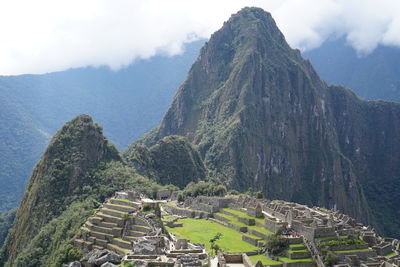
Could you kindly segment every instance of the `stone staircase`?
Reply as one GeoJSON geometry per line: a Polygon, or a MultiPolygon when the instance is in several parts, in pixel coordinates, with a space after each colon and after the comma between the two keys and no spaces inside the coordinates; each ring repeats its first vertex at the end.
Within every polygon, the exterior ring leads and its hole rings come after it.
{"type": "Polygon", "coordinates": [[[111,198],[105,202],[102,206],[81,228],[81,233],[75,240],[75,245],[84,250],[91,250],[95,248],[102,249],[108,249],[122,255],[127,253],[132,250],[133,243],[138,237],[145,236],[153,230],[150,224],[143,218],[137,215],[137,213],[140,209],[141,203],[131,201],[124,199],[119,199],[111,198]]]}

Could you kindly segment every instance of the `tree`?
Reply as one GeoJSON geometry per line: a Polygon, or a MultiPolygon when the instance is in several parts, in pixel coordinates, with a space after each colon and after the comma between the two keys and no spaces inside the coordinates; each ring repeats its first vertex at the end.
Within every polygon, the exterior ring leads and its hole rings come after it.
{"type": "Polygon", "coordinates": [[[332,251],[328,251],[326,255],[324,256],[323,261],[326,266],[332,266],[338,263],[339,259],[339,257],[333,252],[332,251]]]}
{"type": "Polygon", "coordinates": [[[215,255],[217,255],[217,254],[220,249],[219,245],[215,243],[218,240],[222,237],[222,234],[221,233],[217,233],[214,237],[210,239],[211,248],[214,252],[215,255]]]}
{"type": "Polygon", "coordinates": [[[280,235],[278,233],[268,237],[266,244],[266,248],[268,252],[274,255],[280,255],[287,249],[289,245],[288,240],[284,238],[280,235]]]}

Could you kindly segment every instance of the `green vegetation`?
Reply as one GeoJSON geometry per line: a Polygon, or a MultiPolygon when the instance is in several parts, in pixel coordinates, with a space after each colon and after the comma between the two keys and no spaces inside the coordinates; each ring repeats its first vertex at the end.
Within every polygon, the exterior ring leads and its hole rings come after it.
{"type": "Polygon", "coordinates": [[[312,262],[313,260],[312,258],[298,259],[291,259],[287,257],[281,256],[279,256],[279,260],[290,263],[297,262],[312,262]]]}
{"type": "Polygon", "coordinates": [[[112,70],[105,67],[95,68],[91,67],[38,75],[0,76],[0,104],[1,110],[0,119],[1,123],[0,132],[0,214],[18,205],[24,192],[24,187],[34,168],[44,151],[50,138],[64,122],[80,113],[93,114],[100,123],[104,126],[106,134],[119,148],[124,148],[131,142],[141,136],[158,123],[167,109],[178,87],[184,79],[191,65],[196,58],[204,39],[187,45],[185,51],[182,55],[172,57],[160,56],[154,57],[150,60],[138,60],[130,66],[119,71],[112,70]]]}
{"type": "Polygon", "coordinates": [[[254,225],[252,226],[247,226],[248,229],[251,229],[263,234],[269,235],[271,234],[275,234],[271,231],[270,231],[267,229],[263,227],[259,227],[259,226],[254,225]]]}
{"type": "Polygon", "coordinates": [[[172,228],[166,227],[168,231],[180,238],[185,238],[189,239],[193,243],[201,243],[205,244],[207,250],[211,252],[211,247],[209,241],[211,239],[217,234],[220,233],[222,234],[221,238],[214,243],[219,246],[222,251],[229,252],[242,252],[257,251],[258,247],[252,245],[242,240],[242,234],[234,230],[214,222],[208,220],[202,219],[191,219],[188,218],[177,221],[177,223],[183,223],[183,227],[178,227],[172,228]]]}
{"type": "Polygon", "coordinates": [[[345,250],[335,251],[335,253],[343,253],[358,252],[365,252],[372,251],[372,249],[371,248],[368,248],[364,249],[359,249],[349,250],[345,250]]]}
{"type": "Polygon", "coordinates": [[[305,245],[301,243],[302,244],[291,244],[288,246],[292,249],[299,249],[297,248],[301,249],[307,247],[305,245]]]}
{"type": "Polygon", "coordinates": [[[282,262],[277,261],[267,258],[266,255],[262,254],[259,254],[250,256],[249,257],[251,261],[254,265],[260,260],[264,266],[267,265],[282,265],[282,262]]]}
{"type": "Polygon", "coordinates": [[[135,168],[141,174],[152,178],[162,185],[172,184],[180,188],[183,188],[190,182],[202,180],[206,177],[206,170],[198,152],[194,145],[189,142],[187,138],[180,136],[167,136],[160,140],[154,145],[149,148],[142,144],[137,144],[131,148],[130,152],[128,153],[127,160],[131,166],[135,168]]]}
{"type": "Polygon", "coordinates": [[[266,241],[266,249],[273,255],[283,255],[285,251],[289,248],[289,244],[287,239],[283,238],[278,232],[277,234],[271,235],[269,235],[266,241]]]}
{"type": "Polygon", "coordinates": [[[364,241],[359,239],[346,239],[344,240],[329,240],[325,241],[323,240],[319,242],[318,247],[322,248],[323,247],[327,247],[327,248],[335,246],[340,246],[359,245],[363,245],[368,244],[364,241]]]}
{"type": "Polygon", "coordinates": [[[8,231],[11,227],[15,217],[16,212],[16,208],[12,210],[8,211],[1,215],[0,216],[0,249],[3,244],[5,240],[8,233],[8,231]]]}
{"type": "Polygon", "coordinates": [[[123,189],[134,189],[151,196],[162,187],[149,179],[139,175],[123,163],[117,151],[102,134],[102,130],[88,115],[82,115],[69,122],[55,135],[41,160],[33,172],[31,180],[26,189],[25,197],[17,213],[15,226],[11,231],[0,254],[0,265],[9,266],[31,266],[55,264],[51,266],[58,266],[64,261],[73,259],[79,256],[79,252],[72,248],[73,236],[84,222],[106,198],[111,196],[116,191],[123,189]]]}
{"type": "Polygon", "coordinates": [[[178,196],[178,200],[181,201],[187,198],[188,197],[195,197],[200,195],[207,196],[223,196],[225,195],[227,191],[225,186],[223,185],[212,183],[214,182],[199,181],[198,183],[190,182],[178,196]]]}
{"type": "Polygon", "coordinates": [[[387,258],[391,258],[397,255],[397,252],[395,251],[393,251],[391,252],[386,255],[383,255],[387,258]]]}
{"type": "Polygon", "coordinates": [[[338,237],[336,236],[332,236],[320,237],[314,239],[318,242],[326,241],[335,240],[345,240],[349,238],[349,235],[343,235],[338,237]]]}
{"type": "Polygon", "coordinates": [[[331,251],[328,251],[326,255],[323,257],[323,261],[325,265],[330,267],[337,264],[339,262],[339,258],[338,255],[331,251]]]}
{"type": "Polygon", "coordinates": [[[210,243],[211,252],[213,252],[215,256],[216,254],[217,256],[217,254],[220,249],[220,247],[217,243],[216,245],[216,241],[220,240],[222,236],[222,234],[221,233],[217,233],[214,237],[210,239],[209,243],[210,243]]]}
{"type": "Polygon", "coordinates": [[[309,252],[308,249],[297,249],[293,250],[290,250],[290,253],[304,253],[309,252]]]}

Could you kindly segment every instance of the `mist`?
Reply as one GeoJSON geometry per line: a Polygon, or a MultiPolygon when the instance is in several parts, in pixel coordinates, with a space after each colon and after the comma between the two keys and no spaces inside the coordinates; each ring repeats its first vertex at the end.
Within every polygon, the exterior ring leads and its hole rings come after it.
{"type": "Polygon", "coordinates": [[[155,55],[173,56],[184,52],[184,44],[203,38],[209,38],[214,31],[218,30],[231,14],[246,6],[257,6],[271,12],[290,45],[303,51],[314,49],[322,44],[328,38],[345,36],[348,44],[355,48],[360,56],[370,53],[379,45],[400,46],[400,3],[395,0],[290,0],[240,1],[230,0],[212,1],[152,0],[120,1],[88,0],[84,1],[70,0],[51,1],[47,0],[30,1],[12,0],[2,0],[0,4],[0,75],[12,75],[28,73],[43,73],[88,66],[108,66],[115,70],[125,67],[136,60],[150,58],[155,55]]]}

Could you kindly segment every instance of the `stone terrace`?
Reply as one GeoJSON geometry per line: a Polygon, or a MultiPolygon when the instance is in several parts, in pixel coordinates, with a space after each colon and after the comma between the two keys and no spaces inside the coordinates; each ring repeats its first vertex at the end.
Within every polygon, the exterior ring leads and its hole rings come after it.
{"type": "Polygon", "coordinates": [[[127,253],[132,250],[133,243],[137,238],[148,235],[155,235],[155,230],[149,221],[139,213],[142,206],[140,202],[127,199],[113,197],[106,201],[100,208],[81,228],[81,233],[75,240],[75,245],[85,250],[90,250],[95,248],[100,249],[108,249],[122,255],[127,253]]]}

